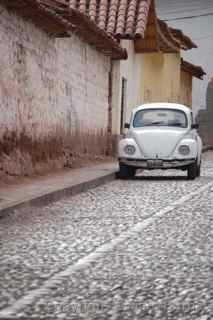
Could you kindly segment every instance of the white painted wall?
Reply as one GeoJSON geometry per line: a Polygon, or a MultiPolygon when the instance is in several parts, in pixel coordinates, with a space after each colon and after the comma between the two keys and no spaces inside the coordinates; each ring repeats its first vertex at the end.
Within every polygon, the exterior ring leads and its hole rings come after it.
{"type": "Polygon", "coordinates": [[[121,40],[121,46],[127,50],[128,54],[128,60],[117,61],[113,63],[113,100],[112,98],[113,122],[112,128],[113,130],[113,134],[118,135],[120,134],[120,113],[121,109],[122,77],[126,78],[127,80],[126,108],[125,112],[124,121],[129,122],[132,109],[140,104],[140,90],[141,68],[141,64],[142,54],[136,54],[134,50],[134,42],[131,40],[121,40]]]}

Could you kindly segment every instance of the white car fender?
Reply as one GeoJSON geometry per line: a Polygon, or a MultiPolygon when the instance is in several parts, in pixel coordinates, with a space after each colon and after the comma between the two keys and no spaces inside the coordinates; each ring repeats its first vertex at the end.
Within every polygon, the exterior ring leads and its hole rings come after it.
{"type": "Polygon", "coordinates": [[[198,145],[197,140],[188,138],[183,138],[178,144],[175,149],[174,153],[173,153],[172,157],[178,159],[187,159],[192,158],[196,159],[198,156],[198,145]],[[181,145],[185,145],[189,147],[190,149],[190,153],[188,155],[184,155],[180,154],[178,150],[181,145]]]}
{"type": "Polygon", "coordinates": [[[119,148],[118,152],[120,157],[129,158],[135,158],[133,159],[141,158],[142,156],[142,155],[139,148],[137,144],[133,138],[125,138],[119,141],[119,148]],[[134,154],[133,155],[129,155],[125,153],[124,149],[126,145],[130,145],[134,146],[136,150],[134,154]]]}

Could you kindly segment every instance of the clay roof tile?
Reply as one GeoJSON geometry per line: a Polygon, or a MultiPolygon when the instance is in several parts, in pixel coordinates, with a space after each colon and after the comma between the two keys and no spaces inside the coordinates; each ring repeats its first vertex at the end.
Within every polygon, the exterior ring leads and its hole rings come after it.
{"type": "Polygon", "coordinates": [[[120,36],[124,33],[125,29],[126,16],[127,8],[127,0],[120,0],[120,3],[118,11],[117,22],[115,34],[116,36],[120,36]]]}
{"type": "Polygon", "coordinates": [[[81,13],[85,13],[86,9],[86,0],[80,0],[79,3],[79,8],[78,8],[81,13]]]}
{"type": "Polygon", "coordinates": [[[100,3],[98,24],[101,29],[105,29],[106,25],[107,11],[108,7],[107,9],[107,2],[109,1],[105,0],[101,0],[100,3]]]}
{"type": "Polygon", "coordinates": [[[74,9],[78,9],[81,13],[85,13],[89,18],[97,23],[99,27],[115,37],[119,38],[132,38],[136,35],[142,37],[144,36],[144,34],[147,22],[149,10],[150,5],[153,0],[66,0],[70,2],[70,6],[74,9]]]}
{"type": "Polygon", "coordinates": [[[144,37],[145,30],[148,18],[149,8],[151,1],[147,0],[148,1],[141,1],[139,4],[138,12],[137,17],[136,26],[135,35],[137,36],[144,37]]]}
{"type": "Polygon", "coordinates": [[[94,21],[96,20],[96,15],[97,1],[95,0],[90,0],[89,7],[88,15],[91,20],[94,21]]]}
{"type": "Polygon", "coordinates": [[[75,9],[77,4],[77,0],[70,0],[69,4],[71,8],[75,9]]]}
{"type": "Polygon", "coordinates": [[[134,33],[135,19],[136,10],[137,6],[137,1],[135,0],[131,0],[129,4],[127,16],[126,27],[126,34],[130,36],[130,35],[134,33]]]}
{"type": "Polygon", "coordinates": [[[111,4],[109,9],[107,29],[106,30],[108,33],[113,34],[115,30],[116,23],[116,19],[118,8],[118,0],[111,0],[111,4]]]}

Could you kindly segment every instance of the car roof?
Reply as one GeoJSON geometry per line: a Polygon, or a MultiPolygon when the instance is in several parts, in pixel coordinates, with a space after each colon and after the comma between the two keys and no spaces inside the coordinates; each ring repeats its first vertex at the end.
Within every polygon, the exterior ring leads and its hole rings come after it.
{"type": "Polygon", "coordinates": [[[134,113],[142,109],[154,109],[158,108],[163,109],[171,109],[180,110],[186,113],[190,113],[192,110],[188,107],[180,104],[170,103],[148,103],[141,105],[136,108],[133,109],[133,111],[134,113]]]}

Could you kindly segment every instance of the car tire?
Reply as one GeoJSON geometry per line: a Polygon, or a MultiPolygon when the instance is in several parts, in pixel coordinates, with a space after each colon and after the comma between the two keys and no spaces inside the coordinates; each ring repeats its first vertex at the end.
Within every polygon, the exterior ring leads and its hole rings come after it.
{"type": "Polygon", "coordinates": [[[195,162],[189,166],[187,170],[187,176],[189,180],[194,180],[198,175],[198,167],[197,162],[195,162]]]}
{"type": "Polygon", "coordinates": [[[123,164],[119,164],[119,167],[120,169],[118,173],[118,178],[124,179],[127,178],[134,177],[136,172],[136,169],[134,168],[123,164]]]}
{"type": "Polygon", "coordinates": [[[201,173],[201,161],[200,163],[197,167],[197,177],[200,177],[201,173]]]}

